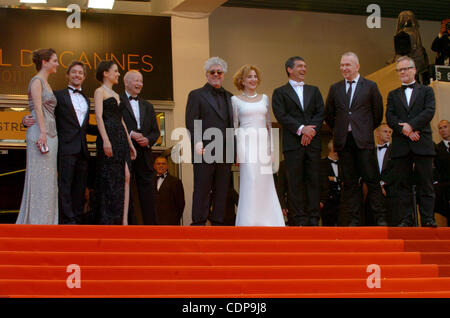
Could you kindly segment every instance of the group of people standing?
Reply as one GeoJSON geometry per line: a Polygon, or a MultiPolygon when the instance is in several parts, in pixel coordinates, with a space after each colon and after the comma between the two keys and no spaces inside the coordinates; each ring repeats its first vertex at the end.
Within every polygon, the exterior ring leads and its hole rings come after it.
{"type": "MultiPolygon", "coordinates": [[[[340,70],[344,79],[331,86],[325,104],[318,88],[304,83],[307,67],[305,60],[298,56],[290,57],[284,65],[289,82],[274,90],[272,97],[272,110],[282,129],[282,145],[288,189],[290,224],[297,226],[318,226],[324,204],[321,200],[321,149],[320,130],[324,120],[332,130],[333,141],[332,148],[339,159],[339,178],[345,195],[344,214],[349,216],[348,226],[362,226],[363,194],[360,186],[364,183],[367,187],[366,204],[377,226],[388,226],[388,213],[385,186],[377,160],[375,149],[374,131],[382,123],[384,111],[382,97],[375,82],[368,80],[359,74],[360,63],[356,54],[349,52],[341,56],[340,70]]],[[[205,225],[208,219],[214,225],[221,225],[224,221],[231,163],[225,154],[234,148],[234,139],[225,138],[230,129],[235,131],[237,155],[234,159],[240,166],[240,191],[236,225],[251,226],[284,226],[283,215],[272,176],[262,171],[266,162],[248,160],[251,156],[258,158],[259,147],[265,147],[262,152],[271,153],[270,143],[248,142],[245,131],[254,128],[258,129],[259,140],[269,139],[271,130],[269,100],[266,95],[257,93],[256,89],[261,80],[260,70],[255,65],[243,65],[233,77],[235,87],[243,94],[234,96],[221,87],[228,64],[217,56],[205,62],[207,85],[189,93],[186,111],[186,126],[190,132],[193,157],[202,159],[194,161],[194,187],[192,213],[193,225],[205,225]],[[204,156],[214,147],[217,152],[218,144],[222,155],[212,161],[204,156]],[[223,133],[215,139],[205,132],[211,128],[217,128],[223,133]],[[196,125],[196,121],[201,121],[201,126],[196,125]],[[212,202],[212,213],[208,202],[212,202]]],[[[422,227],[437,227],[434,217],[434,194],[432,176],[432,164],[435,153],[430,124],[435,111],[435,100],[432,88],[415,82],[416,68],[412,59],[406,56],[397,59],[396,68],[402,83],[401,87],[389,93],[386,113],[387,123],[393,132],[390,154],[392,169],[396,175],[395,180],[390,186],[391,194],[396,197],[399,216],[396,226],[411,226],[414,207],[412,180],[416,183],[422,227]]]]}
{"type": "Polygon", "coordinates": [[[17,224],[81,224],[84,211],[85,193],[87,184],[89,155],[86,137],[87,133],[97,135],[97,157],[95,179],[95,198],[96,224],[137,224],[130,197],[131,179],[136,181],[144,224],[156,224],[154,196],[153,161],[151,147],[160,136],[153,105],[138,96],[143,86],[143,74],[133,70],[124,75],[125,92],[117,94],[112,87],[118,83],[120,74],[117,65],[112,61],[101,61],[96,69],[96,79],[102,84],[95,92],[94,98],[97,127],[89,124],[89,114],[90,102],[82,90],[82,84],[86,76],[86,70],[83,62],[75,61],[67,68],[68,87],[54,92],[48,82],[49,75],[57,72],[58,62],[56,52],[52,49],[40,49],[33,52],[33,61],[38,72],[31,80],[28,90],[28,96],[31,114],[22,120],[28,128],[26,137],[27,147],[27,165],[24,189],[20,211],[17,220],[17,224]]]}
{"type": "MultiPolygon", "coordinates": [[[[96,127],[89,124],[89,100],[81,91],[86,72],[83,62],[75,61],[67,69],[68,87],[53,93],[47,78],[57,70],[58,62],[55,50],[41,49],[32,53],[38,74],[30,80],[28,95],[31,114],[23,119],[27,128],[27,167],[23,197],[17,223],[48,224],[80,224],[88,173],[88,152],[86,134],[97,134],[97,157],[95,191],[95,210],[99,224],[136,224],[130,193],[131,180],[136,180],[144,224],[156,224],[154,187],[159,188],[166,175],[163,170],[155,182],[151,147],[160,136],[153,105],[138,97],[143,87],[143,76],[137,71],[131,70],[124,75],[125,92],[118,94],[112,89],[119,81],[119,68],[113,61],[103,61],[97,66],[96,79],[102,84],[94,93],[96,127]]],[[[284,65],[289,82],[273,91],[272,110],[282,129],[282,141],[291,226],[318,226],[324,204],[321,199],[321,128],[324,121],[332,128],[334,157],[339,157],[339,171],[331,164],[333,172],[339,175],[345,196],[345,214],[350,217],[349,226],[362,226],[361,215],[363,203],[361,182],[367,186],[366,202],[376,225],[386,226],[388,217],[385,185],[375,151],[374,130],[381,125],[383,117],[383,103],[377,84],[359,75],[360,64],[356,54],[349,52],[341,56],[340,69],[344,79],[331,86],[325,103],[318,88],[305,83],[307,62],[299,56],[290,57],[284,65]]],[[[227,195],[231,178],[231,165],[236,162],[240,167],[240,191],[236,221],[237,226],[281,226],[285,224],[272,173],[273,150],[269,96],[256,92],[262,78],[259,68],[254,65],[244,65],[234,74],[233,82],[240,95],[233,95],[222,87],[228,64],[217,56],[205,62],[206,84],[188,95],[185,123],[191,137],[194,177],[192,225],[205,225],[208,220],[214,225],[223,225],[227,206],[227,195]],[[220,132],[211,136],[209,129],[220,132]]],[[[435,111],[434,93],[431,88],[415,82],[416,70],[412,58],[400,57],[395,64],[403,86],[389,93],[386,113],[387,123],[393,132],[390,154],[392,170],[396,176],[389,188],[396,200],[399,213],[398,226],[411,226],[414,200],[411,183],[414,174],[422,226],[435,227],[432,164],[435,153],[430,124],[435,111]]],[[[178,220],[184,207],[184,196],[182,202],[167,208],[176,210],[178,220]]],[[[173,185],[177,192],[183,192],[182,186],[173,185]]]]}

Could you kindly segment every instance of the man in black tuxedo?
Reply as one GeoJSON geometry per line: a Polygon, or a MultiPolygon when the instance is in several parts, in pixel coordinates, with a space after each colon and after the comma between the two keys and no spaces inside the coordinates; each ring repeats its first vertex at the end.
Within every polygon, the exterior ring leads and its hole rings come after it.
{"type": "MultiPolygon", "coordinates": [[[[130,175],[131,173],[131,179],[136,181],[140,205],[144,224],[147,225],[156,225],[156,221],[154,195],[153,188],[153,176],[154,172],[153,167],[152,147],[158,139],[160,134],[153,105],[147,101],[138,97],[143,87],[143,76],[139,71],[131,70],[124,75],[125,92],[120,95],[121,101],[125,106],[123,110],[123,118],[130,136],[137,151],[137,157],[131,164],[130,175]]],[[[129,218],[129,224],[136,224],[136,218],[135,213],[130,213],[129,218]]]]}
{"type": "MultiPolygon", "coordinates": [[[[388,213],[387,218],[388,223],[393,224],[397,224],[398,217],[396,209],[394,207],[394,202],[392,199],[394,194],[392,190],[395,179],[395,173],[393,170],[393,162],[391,161],[392,147],[392,130],[386,123],[382,123],[375,131],[375,136],[376,146],[375,150],[380,178],[381,179],[380,183],[382,190],[382,192],[386,199],[385,202],[388,213]]],[[[370,205],[366,204],[366,223],[374,223],[374,212],[370,209],[370,205]]]]}
{"type": "Polygon", "coordinates": [[[339,167],[338,154],[334,151],[332,139],[329,141],[328,148],[328,157],[321,159],[321,167],[320,171],[321,181],[321,196],[320,203],[322,223],[323,226],[338,226],[339,214],[341,203],[341,191],[342,187],[339,172],[339,167]]]}
{"type": "Polygon", "coordinates": [[[435,112],[435,102],[434,93],[431,87],[421,85],[415,82],[416,69],[413,60],[408,57],[401,57],[397,60],[396,67],[403,86],[390,92],[388,96],[386,117],[389,126],[393,129],[392,148],[392,158],[395,168],[397,181],[395,185],[396,193],[399,197],[398,205],[401,218],[399,226],[412,226],[413,201],[411,181],[413,180],[417,187],[418,200],[422,226],[431,227],[436,227],[437,225],[434,219],[434,205],[435,195],[432,182],[432,163],[435,151],[430,124],[435,112]]]}
{"type": "MultiPolygon", "coordinates": [[[[81,224],[84,210],[85,194],[88,177],[88,167],[89,155],[86,138],[86,134],[97,135],[97,130],[96,126],[89,125],[89,115],[90,101],[84,94],[81,87],[86,75],[86,70],[84,64],[79,61],[73,61],[67,70],[68,87],[54,92],[57,101],[57,105],[55,109],[55,119],[57,127],[58,139],[58,193],[60,224],[81,224]]],[[[34,120],[27,116],[24,120],[24,124],[28,127],[34,124],[34,120]]]]}
{"type": "Polygon", "coordinates": [[[185,124],[190,134],[192,150],[194,177],[194,186],[192,212],[192,225],[205,225],[209,214],[210,202],[213,206],[210,220],[212,225],[223,225],[224,221],[227,195],[231,171],[231,164],[234,160],[233,120],[231,98],[232,94],[221,87],[227,68],[226,62],[216,56],[206,61],[205,66],[207,82],[202,88],[196,89],[189,93],[186,110],[185,124]],[[213,133],[213,137],[208,137],[209,132],[213,133]]]}
{"type": "Polygon", "coordinates": [[[342,55],[340,67],[344,80],[333,84],[330,88],[326,103],[326,112],[325,119],[327,123],[333,130],[334,149],[338,152],[344,185],[343,191],[348,195],[348,201],[345,205],[344,213],[351,216],[350,226],[359,226],[361,222],[362,197],[359,182],[359,177],[368,187],[367,199],[375,215],[376,223],[380,226],[386,226],[386,210],[384,204],[384,198],[382,194],[376,160],[374,153],[374,139],[373,130],[380,125],[383,115],[383,105],[381,95],[375,83],[360,76],[359,71],[360,67],[358,57],[352,51],[342,55]]]}
{"type": "Polygon", "coordinates": [[[158,225],[180,225],[180,220],[182,216],[185,205],[184,190],[182,181],[168,173],[168,163],[166,157],[159,157],[155,159],[154,167],[156,172],[154,183],[156,214],[156,221],[158,225]]]}
{"type": "Polygon", "coordinates": [[[289,171],[288,178],[290,206],[294,224],[298,226],[318,226],[320,218],[320,210],[319,206],[320,196],[320,165],[321,143],[319,133],[323,122],[324,108],[323,99],[319,89],[315,86],[304,84],[306,69],[306,62],[300,56],[295,56],[288,59],[285,64],[285,69],[289,79],[288,83],[274,90],[272,100],[273,113],[283,129],[283,150],[287,171],[289,171]]]}
{"type": "Polygon", "coordinates": [[[438,124],[438,130],[442,140],[435,146],[436,150],[435,164],[436,178],[435,186],[436,192],[436,198],[435,211],[447,217],[449,227],[450,225],[450,122],[447,120],[441,120],[438,124]]]}

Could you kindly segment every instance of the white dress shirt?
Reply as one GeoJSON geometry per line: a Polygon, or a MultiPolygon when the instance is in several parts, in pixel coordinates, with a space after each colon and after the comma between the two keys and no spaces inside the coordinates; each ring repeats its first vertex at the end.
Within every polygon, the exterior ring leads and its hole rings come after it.
{"type": "Polygon", "coordinates": [[[129,98],[131,95],[126,91],[127,98],[128,98],[134,114],[137,123],[137,127],[139,131],[140,129],[140,117],[139,102],[135,100],[130,100],[129,98]]]}
{"type": "MultiPolygon", "coordinates": [[[[384,159],[387,148],[379,149],[378,147],[382,147],[384,144],[380,145],[377,145],[377,159],[378,161],[379,171],[381,174],[384,159]]],[[[385,144],[389,147],[389,142],[385,144]]]]}
{"type": "MultiPolygon", "coordinates": [[[[352,92],[350,98],[350,102],[348,106],[350,109],[350,106],[353,100],[354,94],[356,90],[356,87],[358,83],[360,76],[359,72],[357,76],[354,80],[353,78],[354,83],[352,85],[352,92]]],[[[347,94],[349,87],[350,89],[350,84],[348,80],[345,80],[346,86],[346,94],[347,94]]],[[[348,131],[352,131],[351,124],[349,121],[348,131]]]]}
{"type": "Polygon", "coordinates": [[[166,171],[163,175],[163,177],[158,177],[157,175],[158,180],[157,178],[157,190],[159,191],[160,188],[162,184],[167,176],[168,172],[166,171]]]}
{"type": "Polygon", "coordinates": [[[331,158],[329,156],[328,159],[332,161],[331,164],[335,177],[339,177],[338,172],[338,166],[337,162],[334,162],[336,161],[331,158]]]}
{"type": "MultiPolygon", "coordinates": [[[[413,90],[412,88],[407,88],[404,90],[407,102],[407,105],[410,106],[410,102],[413,90]]],[[[413,82],[406,84],[403,85],[410,85],[416,82],[414,81],[413,82]]]]}
{"type": "MultiPolygon", "coordinates": [[[[304,82],[297,82],[293,80],[289,80],[290,85],[292,86],[297,95],[299,99],[302,110],[304,110],[304,105],[303,90],[304,82]]],[[[297,135],[301,135],[304,125],[302,125],[298,128],[297,133],[297,135]]]]}
{"type": "MultiPolygon", "coordinates": [[[[69,88],[73,88],[68,90],[78,121],[81,127],[86,117],[88,110],[88,105],[83,95],[79,93],[74,93],[72,89],[76,89],[75,88],[69,85],[69,88]]],[[[81,87],[79,90],[81,91],[81,87]]]]}
{"type": "Polygon", "coordinates": [[[448,150],[450,153],[450,147],[449,149],[450,145],[450,140],[443,140],[444,144],[447,148],[447,152],[448,150]]]}

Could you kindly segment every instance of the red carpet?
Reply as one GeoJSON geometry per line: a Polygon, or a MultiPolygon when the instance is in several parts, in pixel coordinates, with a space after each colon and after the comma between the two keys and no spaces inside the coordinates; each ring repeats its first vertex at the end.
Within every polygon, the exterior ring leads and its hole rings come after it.
{"type": "Polygon", "coordinates": [[[314,228],[186,227],[114,226],[70,226],[8,225],[0,225],[0,297],[179,297],[188,298],[221,297],[225,298],[256,297],[272,298],[286,297],[450,297],[450,228],[391,228],[381,227],[337,228],[325,227],[314,228]],[[71,263],[80,267],[80,288],[69,288],[66,281],[72,273],[66,269],[71,263]],[[366,270],[369,264],[378,264],[380,269],[380,288],[368,288],[367,279],[374,272],[366,270]]]}

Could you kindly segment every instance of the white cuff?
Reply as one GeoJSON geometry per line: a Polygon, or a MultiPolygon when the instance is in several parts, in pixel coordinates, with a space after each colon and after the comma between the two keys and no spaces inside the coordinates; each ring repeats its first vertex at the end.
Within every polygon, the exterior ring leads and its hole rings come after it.
{"type": "Polygon", "coordinates": [[[298,128],[297,133],[297,135],[301,136],[303,128],[304,128],[304,125],[302,125],[298,128]]]}

